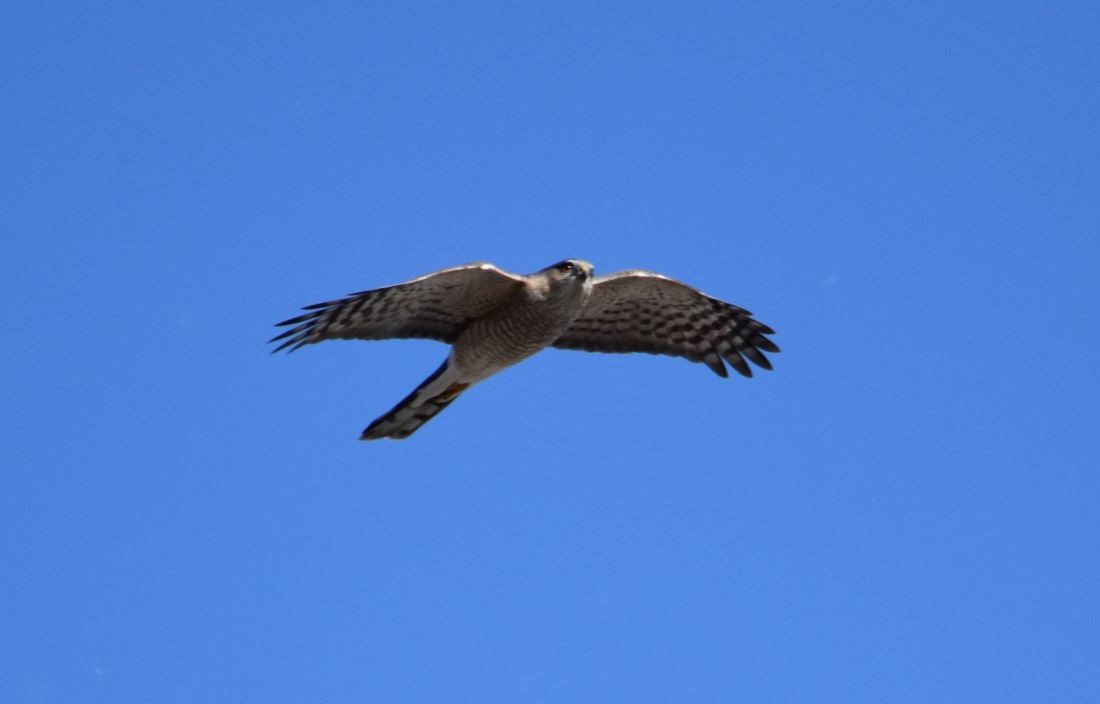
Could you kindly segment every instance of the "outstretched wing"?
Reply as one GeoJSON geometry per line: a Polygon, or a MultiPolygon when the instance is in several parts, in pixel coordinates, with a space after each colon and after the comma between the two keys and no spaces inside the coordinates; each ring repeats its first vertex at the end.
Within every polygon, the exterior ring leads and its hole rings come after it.
{"type": "Polygon", "coordinates": [[[776,353],[780,349],[764,335],[775,334],[772,329],[752,318],[749,311],[706,295],[683,283],[652,272],[635,270],[619,272],[596,278],[590,296],[581,312],[564,334],[553,343],[553,347],[602,352],[643,352],[683,357],[695,362],[702,362],[720,376],[728,377],[723,358],[743,376],[753,376],[746,358],[764,369],[773,367],[762,351],[776,353]]]}
{"type": "Polygon", "coordinates": [[[440,270],[398,285],[352,294],[342,299],[306,306],[308,313],[276,324],[291,327],[268,342],[283,341],[273,352],[288,348],[291,352],[304,345],[331,339],[425,338],[451,343],[471,319],[482,316],[507,300],[508,296],[524,285],[524,279],[486,263],[472,264],[440,270]]]}

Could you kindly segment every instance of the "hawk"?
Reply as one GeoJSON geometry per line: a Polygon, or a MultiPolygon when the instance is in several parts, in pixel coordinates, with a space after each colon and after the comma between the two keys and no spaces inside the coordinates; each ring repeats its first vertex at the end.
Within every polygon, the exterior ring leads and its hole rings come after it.
{"type": "Polygon", "coordinates": [[[773,368],[763,352],[775,353],[780,350],[767,336],[775,331],[751,317],[750,311],[709,296],[681,282],[656,273],[636,269],[595,277],[591,263],[569,258],[530,275],[512,274],[485,262],[440,270],[398,285],[361,292],[303,308],[307,313],[276,324],[290,328],[268,342],[280,342],[274,353],[332,339],[428,338],[452,345],[449,355],[439,368],[394,408],[371,423],[359,439],[407,438],[471,386],[547,347],[603,352],[642,352],[675,356],[704,364],[721,377],[729,376],[723,360],[745,377],[753,376],[747,360],[764,369],[773,368]]]}

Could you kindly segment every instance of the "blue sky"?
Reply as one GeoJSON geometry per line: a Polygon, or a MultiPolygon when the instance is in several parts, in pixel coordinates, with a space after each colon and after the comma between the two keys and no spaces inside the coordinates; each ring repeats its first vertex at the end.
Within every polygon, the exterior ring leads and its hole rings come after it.
{"type": "Polygon", "coordinates": [[[1100,82],[1100,11],[1095,3],[238,3],[7,3],[0,13],[0,199],[6,316],[0,401],[0,700],[15,702],[668,702],[1094,702],[1100,699],[1100,352],[1100,82]],[[356,442],[357,433],[436,368],[446,348],[430,341],[337,342],[270,357],[265,341],[300,306],[480,258],[525,273],[567,256],[591,260],[599,271],[653,268],[752,310],[777,331],[776,371],[727,381],[679,359],[547,351],[473,389],[407,442],[356,442]]]}

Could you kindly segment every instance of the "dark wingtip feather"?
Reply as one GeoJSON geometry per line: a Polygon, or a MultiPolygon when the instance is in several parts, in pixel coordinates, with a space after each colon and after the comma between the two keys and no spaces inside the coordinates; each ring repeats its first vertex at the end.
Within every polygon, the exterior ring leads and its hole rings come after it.
{"type": "Polygon", "coordinates": [[[334,303],[330,301],[303,307],[303,310],[313,311],[276,323],[274,327],[296,326],[282,332],[269,340],[268,344],[282,340],[286,340],[273,350],[273,354],[289,348],[288,353],[292,352],[304,345],[314,341],[310,339],[315,330],[318,321],[324,316],[326,310],[334,303]]]}
{"type": "MultiPolygon", "coordinates": [[[[294,351],[304,345],[312,342],[311,336],[314,331],[314,323],[310,321],[293,328],[284,331],[267,341],[270,344],[283,340],[282,344],[278,345],[272,352],[272,354],[279,352],[289,347],[288,353],[294,351]]],[[[281,323],[277,325],[284,325],[288,323],[281,323]]]]}
{"type": "Polygon", "coordinates": [[[273,325],[276,327],[283,327],[297,324],[302,322],[309,318],[307,314],[306,316],[299,316],[281,321],[273,325]]]}
{"type": "Polygon", "coordinates": [[[749,342],[754,346],[769,353],[779,353],[780,349],[773,341],[759,334],[753,336],[749,342]]]}
{"type": "Polygon", "coordinates": [[[291,329],[283,332],[268,340],[268,343],[273,343],[295,334],[299,330],[295,329],[291,329]]]}
{"type": "Polygon", "coordinates": [[[709,353],[700,360],[702,362],[716,374],[723,378],[728,378],[728,372],[722,361],[722,358],[716,353],[709,353]]]}
{"type": "MultiPolygon", "coordinates": [[[[281,351],[291,343],[291,341],[282,343],[276,347],[272,350],[271,350],[270,354],[275,354],[281,351]]],[[[274,340],[269,340],[268,343],[274,342],[274,340]]]]}
{"type": "MultiPolygon", "coordinates": [[[[276,347],[271,353],[274,354],[280,352],[289,347],[288,353],[295,351],[297,349],[307,343],[303,340],[299,340],[299,338],[291,338],[276,347]]],[[[273,340],[268,342],[275,342],[273,340]]]]}
{"type": "MultiPolygon", "coordinates": [[[[323,315],[323,311],[319,310],[315,310],[315,311],[284,320],[275,324],[276,327],[281,327],[301,323],[319,318],[323,315]]],[[[318,306],[327,306],[330,304],[318,304],[318,306]]]]}
{"type": "Polygon", "coordinates": [[[763,369],[770,370],[774,369],[771,363],[757,348],[750,346],[746,346],[738,350],[742,355],[763,369]]]}
{"type": "Polygon", "coordinates": [[[730,348],[724,355],[727,362],[741,375],[747,378],[751,378],[753,374],[752,370],[736,349],[730,348]]]}

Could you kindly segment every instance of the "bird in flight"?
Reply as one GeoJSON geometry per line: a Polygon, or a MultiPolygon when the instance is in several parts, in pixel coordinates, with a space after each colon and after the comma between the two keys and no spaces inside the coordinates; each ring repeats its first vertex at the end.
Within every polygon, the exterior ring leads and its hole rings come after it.
{"type": "Polygon", "coordinates": [[[679,281],[649,271],[633,270],[595,277],[591,263],[569,258],[530,275],[517,275],[482,262],[437,271],[398,285],[365,291],[303,308],[307,313],[276,324],[288,328],[268,342],[280,342],[274,352],[332,339],[428,338],[452,345],[443,364],[407,397],[364,429],[360,439],[407,438],[471,386],[547,347],[603,352],[642,352],[675,356],[704,364],[721,377],[729,376],[723,360],[745,377],[753,376],[747,360],[764,369],[773,368],[763,352],[776,353],[780,350],[767,336],[775,331],[751,317],[750,311],[711,297],[679,281]]]}

